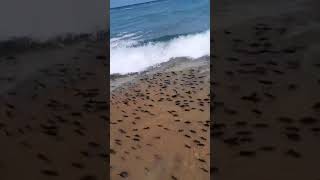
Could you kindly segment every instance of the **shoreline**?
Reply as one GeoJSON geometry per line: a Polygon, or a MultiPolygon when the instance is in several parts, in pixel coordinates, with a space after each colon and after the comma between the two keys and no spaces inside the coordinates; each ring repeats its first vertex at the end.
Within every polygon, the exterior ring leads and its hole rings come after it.
{"type": "Polygon", "coordinates": [[[207,55],[198,58],[180,57],[172,58],[169,60],[165,62],[155,65],[147,67],[146,69],[140,72],[134,72],[123,74],[116,73],[112,74],[110,74],[110,88],[111,92],[117,88],[122,86],[129,82],[129,81],[133,81],[138,78],[144,75],[149,74],[153,74],[160,71],[166,72],[167,71],[174,70],[178,68],[182,70],[188,69],[193,67],[196,68],[202,65],[205,63],[210,61],[210,57],[207,55]]]}

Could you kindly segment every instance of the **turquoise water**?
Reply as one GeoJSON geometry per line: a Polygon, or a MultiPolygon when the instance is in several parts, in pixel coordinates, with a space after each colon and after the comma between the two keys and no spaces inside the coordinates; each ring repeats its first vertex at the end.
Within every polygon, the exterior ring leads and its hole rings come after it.
{"type": "Polygon", "coordinates": [[[110,41],[111,73],[124,73],[141,71],[152,65],[167,61],[173,57],[187,56],[194,58],[209,54],[210,50],[210,37],[209,33],[210,21],[210,9],[209,0],[157,0],[150,2],[146,2],[146,0],[111,0],[110,19],[110,41]]]}

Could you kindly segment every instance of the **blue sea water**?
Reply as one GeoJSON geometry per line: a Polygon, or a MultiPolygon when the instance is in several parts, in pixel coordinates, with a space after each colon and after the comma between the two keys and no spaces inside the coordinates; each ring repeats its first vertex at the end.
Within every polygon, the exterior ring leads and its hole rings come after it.
{"type": "Polygon", "coordinates": [[[117,0],[111,0],[110,19],[110,65],[111,63],[110,73],[124,73],[141,71],[150,66],[167,61],[171,58],[184,56],[186,57],[195,58],[210,54],[210,1],[208,0],[117,0]]]}

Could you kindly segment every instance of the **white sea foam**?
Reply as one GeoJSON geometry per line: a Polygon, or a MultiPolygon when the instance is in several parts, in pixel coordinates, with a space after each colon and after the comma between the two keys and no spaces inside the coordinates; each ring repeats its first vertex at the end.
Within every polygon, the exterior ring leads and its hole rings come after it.
{"type": "Polygon", "coordinates": [[[111,39],[110,60],[110,74],[116,73],[125,74],[125,73],[142,71],[148,67],[167,61],[171,58],[178,57],[183,57],[198,58],[202,56],[210,54],[210,30],[201,33],[188,35],[183,35],[165,42],[148,43],[140,46],[133,46],[138,43],[136,39],[114,40],[111,39]]]}

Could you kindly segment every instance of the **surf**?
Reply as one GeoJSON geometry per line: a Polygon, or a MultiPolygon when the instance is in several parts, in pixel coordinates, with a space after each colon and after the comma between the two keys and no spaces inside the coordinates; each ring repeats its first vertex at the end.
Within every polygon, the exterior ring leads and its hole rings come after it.
{"type": "Polygon", "coordinates": [[[119,38],[118,40],[112,39],[110,41],[111,45],[110,54],[110,73],[113,74],[118,73],[123,74],[142,71],[149,67],[168,61],[172,58],[179,57],[198,58],[210,54],[210,29],[199,33],[178,36],[167,41],[153,41],[144,43],[139,45],[139,41],[131,38],[119,38]]]}

